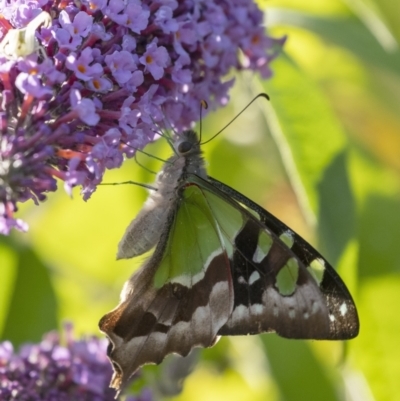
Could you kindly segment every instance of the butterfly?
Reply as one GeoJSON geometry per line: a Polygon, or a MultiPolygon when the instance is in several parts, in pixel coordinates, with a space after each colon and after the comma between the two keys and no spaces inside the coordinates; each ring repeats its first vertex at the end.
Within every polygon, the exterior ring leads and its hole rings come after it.
{"type": "Polygon", "coordinates": [[[195,131],[189,130],[174,138],[174,154],[164,165],[156,178],[155,191],[151,192],[141,211],[128,227],[118,247],[117,258],[131,258],[152,250],[152,254],[124,285],[119,305],[100,320],[99,327],[110,339],[108,354],[114,369],[111,385],[119,391],[142,364],[161,362],[167,354],[176,353],[185,356],[195,347],[212,347],[221,335],[242,335],[274,332],[283,337],[297,339],[345,340],[357,336],[359,329],[357,310],[348,289],[333,268],[315,249],[278,219],[242,194],[219,181],[208,176],[205,167],[199,139],[195,131]]]}

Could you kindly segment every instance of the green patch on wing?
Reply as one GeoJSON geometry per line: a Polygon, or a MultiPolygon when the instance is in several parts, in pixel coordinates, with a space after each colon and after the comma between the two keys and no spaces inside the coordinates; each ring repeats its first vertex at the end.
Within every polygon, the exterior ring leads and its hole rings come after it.
{"type": "Polygon", "coordinates": [[[297,260],[294,258],[290,258],[284,266],[280,270],[276,277],[276,286],[280,294],[284,296],[288,296],[292,295],[295,291],[299,272],[299,266],[297,260]]]}
{"type": "Polygon", "coordinates": [[[268,234],[264,231],[260,231],[256,250],[254,254],[253,261],[256,263],[260,263],[268,254],[271,247],[273,243],[273,238],[268,234]]]}
{"type": "Polygon", "coordinates": [[[183,198],[180,203],[175,219],[171,228],[164,255],[162,260],[157,270],[154,283],[157,288],[161,287],[168,281],[176,282],[189,286],[202,279],[211,255],[222,252],[223,248],[221,241],[217,224],[210,210],[208,203],[199,187],[195,185],[190,185],[183,192],[183,198]]]}
{"type": "Polygon", "coordinates": [[[318,258],[315,258],[310,264],[307,268],[308,271],[314,279],[319,286],[323,280],[323,276],[325,271],[325,265],[323,260],[318,258]]]}
{"type": "Polygon", "coordinates": [[[240,211],[221,197],[202,187],[196,183],[185,188],[181,202],[172,227],[170,233],[163,258],[156,272],[154,284],[158,289],[168,281],[180,283],[189,286],[200,280],[203,276],[212,256],[225,251],[230,258],[233,254],[233,246],[236,236],[243,226],[244,217],[240,211]]]}
{"type": "Polygon", "coordinates": [[[294,242],[294,238],[293,234],[289,231],[287,231],[285,232],[279,236],[280,240],[289,248],[290,248],[293,246],[294,242]]]}
{"type": "Polygon", "coordinates": [[[219,231],[223,239],[225,249],[230,259],[233,255],[233,246],[236,237],[244,225],[244,217],[240,210],[236,208],[230,203],[223,198],[213,193],[207,189],[203,189],[203,193],[206,199],[214,217],[218,225],[219,231]]]}

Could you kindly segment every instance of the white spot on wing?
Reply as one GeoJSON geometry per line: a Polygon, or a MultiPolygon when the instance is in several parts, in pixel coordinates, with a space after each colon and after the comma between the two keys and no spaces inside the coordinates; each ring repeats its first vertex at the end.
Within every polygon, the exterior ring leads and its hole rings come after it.
{"type": "Polygon", "coordinates": [[[206,270],[209,266],[210,264],[216,256],[223,254],[224,252],[222,248],[218,248],[218,249],[211,253],[208,257],[206,261],[204,266],[204,270],[206,270]]]}
{"type": "Polygon", "coordinates": [[[252,271],[254,272],[250,275],[249,280],[249,285],[251,285],[255,282],[260,279],[260,273],[259,275],[258,271],[252,271]]]}
{"type": "Polygon", "coordinates": [[[186,335],[188,332],[189,327],[190,323],[188,322],[182,321],[180,321],[171,326],[170,332],[180,333],[177,335],[181,336],[182,335],[186,335]]]}
{"type": "Polygon", "coordinates": [[[251,307],[247,307],[244,305],[240,305],[235,308],[232,313],[231,317],[233,324],[236,324],[245,322],[249,320],[251,315],[262,315],[264,311],[264,306],[261,304],[253,304],[249,306],[251,307]]]}
{"type": "Polygon", "coordinates": [[[157,332],[152,332],[149,336],[149,337],[148,341],[152,341],[156,344],[158,345],[160,344],[164,344],[167,338],[167,333],[163,333],[159,332],[155,331],[157,332]]]}
{"type": "Polygon", "coordinates": [[[229,287],[228,282],[224,281],[220,281],[214,285],[210,295],[209,304],[210,308],[210,312],[212,316],[212,323],[213,329],[217,332],[227,321],[231,312],[230,301],[233,302],[233,298],[230,300],[229,297],[229,287]],[[224,304],[221,307],[221,301],[224,304]]]}
{"type": "Polygon", "coordinates": [[[255,315],[260,315],[264,312],[263,311],[264,308],[262,304],[252,304],[250,308],[251,313],[255,315]]]}
{"type": "Polygon", "coordinates": [[[265,257],[265,256],[269,253],[262,250],[261,247],[257,246],[256,250],[253,256],[253,261],[256,263],[260,263],[265,257]]]}
{"type": "Polygon", "coordinates": [[[247,283],[243,276],[240,276],[238,279],[238,283],[241,284],[247,284],[247,283]]]}
{"type": "Polygon", "coordinates": [[[162,324],[167,326],[171,326],[172,323],[175,316],[173,315],[175,314],[170,314],[165,317],[165,319],[162,315],[158,320],[158,322],[162,324]]]}
{"type": "Polygon", "coordinates": [[[225,281],[220,281],[214,285],[209,298],[218,297],[223,293],[229,290],[229,287],[227,282],[225,281]]]}
{"type": "Polygon", "coordinates": [[[342,305],[341,305],[339,310],[341,315],[343,316],[346,315],[346,314],[348,310],[347,306],[345,302],[343,302],[342,305]]]}
{"type": "Polygon", "coordinates": [[[329,314],[329,318],[331,322],[334,322],[336,320],[334,315],[333,314],[329,314]]]}
{"type": "Polygon", "coordinates": [[[205,305],[207,306],[198,307],[191,316],[191,320],[187,322],[185,321],[180,321],[172,326],[171,327],[169,334],[171,338],[183,339],[192,333],[203,333],[206,337],[210,337],[210,310],[209,305],[205,305]]]}
{"type": "Polygon", "coordinates": [[[288,314],[289,316],[289,318],[294,319],[295,317],[295,311],[294,309],[290,309],[288,314]]]}
{"type": "Polygon", "coordinates": [[[232,321],[234,322],[239,321],[239,322],[244,319],[248,316],[248,312],[247,308],[243,305],[239,305],[233,310],[232,315],[232,321]]]}
{"type": "Polygon", "coordinates": [[[205,322],[209,317],[209,307],[208,305],[203,307],[198,307],[195,311],[193,315],[193,319],[197,322],[205,322]]]}
{"type": "Polygon", "coordinates": [[[201,272],[194,276],[192,276],[189,274],[182,275],[175,277],[171,280],[171,283],[177,283],[182,285],[188,288],[192,286],[195,282],[193,281],[196,277],[198,280],[196,281],[200,281],[204,276],[205,275],[204,272],[201,272]]]}
{"type": "Polygon", "coordinates": [[[312,306],[311,313],[314,314],[318,311],[319,307],[319,306],[317,302],[313,300],[312,302],[312,306]]]}

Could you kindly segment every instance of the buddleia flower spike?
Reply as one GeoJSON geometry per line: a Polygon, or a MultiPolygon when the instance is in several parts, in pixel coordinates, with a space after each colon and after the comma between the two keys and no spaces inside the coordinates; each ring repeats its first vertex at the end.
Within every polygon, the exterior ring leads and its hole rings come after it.
{"type": "Polygon", "coordinates": [[[15,216],[19,203],[31,200],[38,204],[46,199],[48,193],[57,190],[57,179],[62,180],[68,194],[76,186],[81,186],[83,199],[88,199],[102,180],[105,170],[120,167],[125,157],[132,157],[137,149],[141,149],[155,138],[155,132],[163,124],[165,112],[175,130],[187,129],[198,117],[199,99],[206,99],[212,109],[226,103],[233,80],[223,80],[230,68],[258,70],[265,78],[270,75],[270,62],[278,53],[284,39],[275,40],[267,36],[262,26],[263,14],[251,0],[195,2],[188,0],[162,2],[153,0],[134,1],[54,0],[31,2],[24,0],[14,0],[0,4],[0,234],[8,234],[12,228],[27,231],[27,224],[15,216]],[[238,50],[245,56],[239,58],[238,50]]]}

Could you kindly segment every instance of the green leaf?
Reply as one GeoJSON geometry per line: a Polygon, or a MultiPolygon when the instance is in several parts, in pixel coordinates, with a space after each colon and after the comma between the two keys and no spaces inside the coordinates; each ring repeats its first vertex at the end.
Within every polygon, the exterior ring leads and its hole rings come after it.
{"type": "Polygon", "coordinates": [[[41,260],[34,251],[26,247],[22,247],[18,249],[17,258],[15,265],[15,276],[12,293],[9,302],[9,306],[4,323],[2,338],[12,341],[14,345],[18,345],[24,342],[34,342],[39,341],[44,333],[57,328],[57,302],[48,270],[41,260]]]}
{"type": "MultiPolygon", "coordinates": [[[[400,41],[400,17],[399,6],[398,2],[391,0],[359,0],[365,7],[370,9],[384,22],[386,26],[390,28],[390,32],[394,35],[398,44],[400,41]]],[[[351,0],[351,3],[358,3],[354,0],[351,0]]]]}
{"type": "MultiPolygon", "coordinates": [[[[357,304],[362,324],[360,335],[352,344],[351,354],[353,362],[361,371],[376,400],[399,400],[400,349],[399,344],[400,322],[398,308],[400,301],[400,278],[398,274],[392,274],[363,280],[363,284],[360,288],[357,304]]],[[[385,264],[381,263],[374,267],[378,270],[385,264]]]]}
{"type": "Polygon", "coordinates": [[[359,271],[361,277],[375,277],[390,273],[400,273],[400,254],[398,250],[399,242],[400,212],[400,203],[399,199],[395,199],[376,194],[372,194],[367,197],[364,209],[360,218],[360,248],[359,271]]]}
{"type": "MultiPolygon", "coordinates": [[[[354,12],[371,32],[385,49],[390,52],[394,50],[398,47],[396,40],[393,34],[395,31],[392,26],[392,31],[389,27],[389,20],[392,19],[389,15],[384,15],[385,13],[379,11],[380,5],[385,3],[385,0],[379,0],[379,4],[373,0],[349,0],[346,2],[350,8],[351,7],[354,12]]],[[[396,12],[392,12],[398,24],[400,21],[396,12]]],[[[390,3],[394,4],[393,0],[389,0],[390,3]]],[[[392,11],[395,11],[394,7],[392,11]]]]}
{"type": "Polygon", "coordinates": [[[400,51],[387,52],[365,25],[355,18],[345,18],[321,17],[301,12],[285,10],[271,9],[268,12],[268,18],[274,24],[294,26],[313,32],[322,38],[338,46],[345,48],[368,64],[388,70],[398,75],[400,70],[400,51]]]}
{"type": "Polygon", "coordinates": [[[276,72],[273,80],[266,82],[261,81],[262,87],[271,97],[270,107],[264,107],[266,121],[277,144],[290,181],[307,216],[313,220],[317,212],[318,198],[317,186],[323,176],[324,171],[345,145],[345,137],[339,122],[336,118],[324,94],[320,91],[315,83],[287,57],[283,56],[274,62],[273,67],[276,72]]]}
{"type": "Polygon", "coordinates": [[[344,152],[337,155],[330,165],[325,171],[322,179],[318,186],[320,203],[319,210],[319,241],[323,253],[330,262],[335,265],[349,242],[356,236],[356,211],[347,171],[347,153],[344,152]]]}
{"type": "Polygon", "coordinates": [[[260,336],[264,344],[267,353],[271,371],[277,385],[281,394],[281,400],[288,401],[312,400],[336,401],[339,399],[336,393],[334,384],[325,371],[324,366],[317,360],[306,341],[296,341],[284,339],[272,334],[260,336]]]}
{"type": "Polygon", "coordinates": [[[0,251],[1,269],[0,292],[0,333],[2,333],[5,322],[7,316],[7,312],[10,305],[13,289],[14,284],[16,276],[16,266],[18,257],[15,251],[11,245],[11,241],[6,237],[0,236],[0,251]]]}
{"type": "Polygon", "coordinates": [[[358,235],[359,241],[359,278],[362,279],[400,272],[400,255],[398,251],[398,244],[400,221],[400,203],[399,196],[400,186],[397,174],[368,157],[362,152],[352,152],[349,165],[351,170],[354,192],[358,199],[359,207],[358,235]]]}

